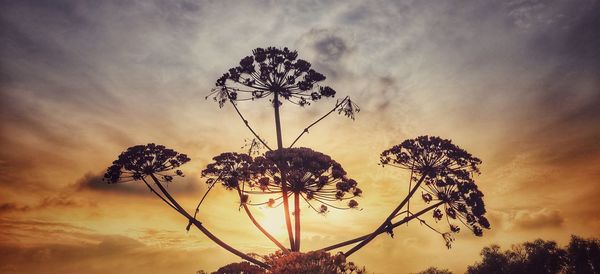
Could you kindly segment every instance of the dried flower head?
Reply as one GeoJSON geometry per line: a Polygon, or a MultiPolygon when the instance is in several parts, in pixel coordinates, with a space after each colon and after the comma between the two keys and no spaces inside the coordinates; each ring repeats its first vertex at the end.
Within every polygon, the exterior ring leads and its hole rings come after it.
{"type": "Polygon", "coordinates": [[[205,169],[201,171],[201,176],[208,178],[207,183],[210,184],[214,183],[218,180],[228,189],[235,189],[242,184],[249,182],[253,171],[249,169],[252,165],[253,161],[252,157],[247,154],[231,152],[226,152],[212,158],[215,161],[207,165],[205,169]]]}
{"type": "MultiPolygon", "coordinates": [[[[479,190],[472,177],[473,173],[479,173],[480,160],[447,140],[437,137],[421,136],[415,139],[406,140],[401,144],[384,151],[381,155],[381,164],[393,166],[411,170],[418,177],[422,177],[424,183],[420,185],[422,192],[421,197],[427,203],[441,203],[439,207],[432,210],[432,216],[434,220],[439,221],[445,220],[451,233],[457,233],[461,230],[454,222],[462,223],[476,235],[481,236],[484,228],[489,229],[491,225],[484,215],[486,212],[483,200],[483,193],[479,190]]],[[[448,247],[452,243],[450,235],[443,235],[448,247]]],[[[410,180],[419,180],[414,177],[410,180]]]]}
{"type": "Polygon", "coordinates": [[[417,174],[432,177],[458,172],[472,172],[479,173],[478,165],[481,164],[481,160],[473,156],[469,153],[453,144],[449,140],[434,136],[421,136],[414,139],[406,140],[400,144],[382,152],[380,159],[382,166],[389,165],[413,171],[417,174]]]}
{"type": "Polygon", "coordinates": [[[257,48],[253,50],[252,55],[242,58],[238,66],[231,68],[218,79],[210,96],[222,107],[227,100],[236,101],[254,100],[268,97],[275,93],[286,100],[301,106],[309,105],[311,101],[316,101],[324,97],[333,97],[336,92],[331,87],[318,85],[327,77],[311,68],[311,63],[301,59],[297,59],[297,52],[285,48],[281,49],[273,47],[257,48]]]}
{"type": "Polygon", "coordinates": [[[441,208],[436,208],[433,212],[433,218],[440,221],[445,218],[450,230],[455,233],[459,232],[460,228],[452,222],[458,222],[463,224],[471,230],[476,236],[482,236],[483,228],[490,229],[490,224],[488,220],[485,216],[486,211],[483,199],[484,194],[480,191],[468,172],[458,172],[450,173],[444,176],[437,176],[433,178],[427,178],[421,187],[425,192],[422,196],[426,203],[433,202],[443,202],[441,208]]]}
{"type": "Polygon", "coordinates": [[[158,178],[168,182],[172,181],[173,176],[183,176],[182,170],[175,170],[174,174],[169,171],[171,171],[190,161],[187,155],[179,153],[162,145],[158,145],[151,143],[146,145],[139,145],[133,146],[122,152],[119,156],[107,170],[104,176],[104,180],[109,183],[115,183],[126,182],[136,180],[140,180],[149,175],[156,175],[158,178]]]}
{"type": "Polygon", "coordinates": [[[360,112],[360,107],[349,98],[346,98],[343,103],[339,108],[338,110],[338,114],[342,114],[342,113],[347,117],[352,119],[353,121],[355,118],[355,114],[360,112]]]}
{"type": "Polygon", "coordinates": [[[362,190],[357,185],[356,181],[346,176],[346,172],[340,164],[326,155],[307,148],[286,148],[278,150],[266,152],[264,156],[256,157],[252,169],[256,183],[251,186],[258,186],[263,193],[281,193],[282,183],[282,174],[285,174],[285,184],[288,191],[292,193],[297,193],[302,196],[312,209],[320,213],[327,212],[327,206],[340,209],[355,208],[359,205],[353,198],[362,195],[362,190]],[[331,202],[349,200],[347,207],[333,206],[331,202]],[[326,206],[317,208],[312,206],[311,201],[317,201],[326,206]]]}

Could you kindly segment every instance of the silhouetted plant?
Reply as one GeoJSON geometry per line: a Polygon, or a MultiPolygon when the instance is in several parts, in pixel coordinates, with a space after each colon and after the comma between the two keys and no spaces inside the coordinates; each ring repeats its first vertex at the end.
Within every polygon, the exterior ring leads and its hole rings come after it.
{"type": "Polygon", "coordinates": [[[364,267],[359,267],[352,262],[347,262],[345,256],[340,253],[333,255],[329,253],[320,251],[310,251],[312,252],[303,253],[297,252],[285,253],[277,252],[266,257],[266,261],[271,267],[268,273],[281,274],[287,273],[334,274],[362,274],[367,272],[364,267]]]}
{"type": "MultiPolygon", "coordinates": [[[[222,108],[226,102],[230,102],[246,126],[263,146],[269,150],[272,150],[265,140],[259,136],[237,107],[237,102],[244,101],[252,101],[264,98],[270,98],[274,111],[275,125],[277,141],[277,151],[284,148],[282,136],[280,116],[280,106],[284,100],[303,107],[311,103],[327,97],[334,97],[336,93],[333,88],[319,84],[327,78],[312,68],[310,63],[298,58],[297,52],[285,48],[281,49],[273,47],[254,49],[252,54],[241,59],[238,66],[231,68],[216,81],[215,87],[207,97],[212,97],[222,108]]],[[[286,174],[285,172],[281,174],[281,196],[284,212],[286,227],[291,250],[300,251],[300,219],[299,196],[294,194],[294,205],[295,227],[293,232],[290,215],[286,174]]],[[[335,111],[354,120],[354,114],[360,111],[358,106],[347,97],[337,101],[333,109],[306,127],[291,144],[290,147],[294,146],[299,139],[312,127],[335,111]]],[[[349,204],[355,205],[356,201],[349,204]]]]}
{"type": "Polygon", "coordinates": [[[237,263],[232,263],[227,265],[220,268],[216,271],[211,273],[214,274],[264,274],[266,273],[265,269],[251,264],[247,262],[241,262],[237,263]]]}
{"type": "Polygon", "coordinates": [[[114,161],[112,166],[110,166],[104,176],[105,180],[109,183],[113,183],[126,182],[136,180],[143,180],[148,176],[157,176],[166,182],[171,182],[174,176],[183,176],[182,170],[176,170],[175,173],[168,173],[191,160],[185,154],[181,154],[171,149],[168,149],[161,145],[156,145],[152,143],[146,145],[137,145],[129,148],[124,152],[119,155],[118,159],[114,161]]]}
{"type": "MultiPolygon", "coordinates": [[[[263,267],[269,266],[250,256],[239,251],[223,242],[204,227],[196,218],[191,216],[170,194],[162,184],[172,182],[173,176],[165,173],[170,171],[190,161],[187,156],[161,145],[151,144],[145,145],[137,145],[129,148],[119,156],[107,170],[104,176],[105,180],[109,183],[115,183],[142,180],[148,188],[165,203],[189,220],[188,231],[191,224],[195,225],[198,229],[217,244],[240,257],[263,267]],[[158,191],[146,181],[146,177],[150,177],[158,188],[158,191]]],[[[183,176],[183,172],[177,169],[174,174],[179,176],[183,176]]]]}
{"type": "MultiPolygon", "coordinates": [[[[209,192],[214,184],[221,183],[227,190],[236,190],[239,196],[240,202],[240,207],[243,207],[247,215],[255,226],[270,240],[282,250],[286,252],[289,251],[263,227],[255,218],[248,207],[249,196],[245,189],[246,186],[252,186],[252,180],[255,176],[254,166],[254,160],[250,155],[241,153],[227,152],[213,157],[214,162],[207,165],[207,167],[201,172],[201,176],[208,178],[206,182],[210,185],[209,192]]],[[[250,146],[249,152],[252,152],[254,146],[250,146]]]]}
{"type": "MultiPolygon", "coordinates": [[[[326,155],[307,148],[285,148],[275,151],[267,151],[264,155],[253,158],[247,154],[241,154],[233,152],[221,154],[213,158],[214,162],[210,163],[202,172],[202,177],[208,177],[207,183],[211,184],[219,182],[227,189],[237,189],[240,195],[240,204],[245,207],[247,205],[267,205],[271,207],[278,206],[283,197],[283,187],[287,189],[289,193],[294,195],[295,202],[299,203],[301,198],[315,211],[322,214],[326,213],[329,207],[339,209],[357,208],[358,204],[353,198],[362,195],[362,190],[357,185],[356,181],[347,177],[346,172],[340,164],[326,155]],[[250,195],[258,195],[260,194],[269,194],[270,198],[266,202],[256,203],[250,202],[250,195]],[[348,200],[347,207],[332,204],[333,202],[348,200]],[[314,200],[321,205],[313,205],[314,200]],[[288,178],[285,182],[281,179],[284,177],[288,178]]],[[[296,228],[297,246],[300,247],[300,213],[296,217],[296,228]]]]}
{"type": "MultiPolygon", "coordinates": [[[[358,208],[358,203],[355,199],[363,194],[356,181],[348,177],[341,165],[329,156],[311,149],[293,147],[311,128],[336,111],[354,120],[360,109],[349,97],[337,100],[333,108],[304,128],[288,146],[284,146],[280,116],[280,109],[285,101],[304,107],[328,97],[334,97],[336,93],[331,87],[320,84],[327,78],[312,68],[309,62],[297,58],[297,51],[270,47],[256,49],[216,81],[215,87],[209,95],[222,107],[229,102],[248,129],[255,137],[243,147],[248,153],[227,152],[216,155],[201,173],[209,187],[200,200],[193,215],[182,208],[162,184],[171,183],[174,177],[184,175],[177,168],[191,160],[187,156],[161,146],[152,144],[135,146],[124,151],[107,171],[105,178],[108,183],[142,181],[154,194],[188,220],[187,230],[194,226],[217,244],[236,255],[260,267],[266,273],[363,273],[365,269],[360,269],[352,263],[346,263],[345,259],[384,232],[394,236],[394,228],[415,219],[443,236],[448,248],[453,240],[452,234],[460,231],[458,223],[462,223],[476,235],[481,237],[483,229],[491,226],[485,216],[483,197],[471,175],[479,173],[480,160],[447,140],[436,137],[423,136],[408,140],[383,152],[380,159],[380,165],[396,167],[410,171],[407,194],[379,227],[369,234],[312,252],[300,253],[301,233],[301,199],[317,213],[325,213],[331,208],[341,209],[358,208]],[[218,184],[238,194],[240,206],[255,226],[281,250],[263,258],[246,254],[226,244],[206,229],[196,218],[205,197],[218,184]],[[237,106],[241,101],[254,101],[269,97],[274,116],[277,148],[273,149],[253,128],[237,106]],[[250,209],[251,205],[265,205],[276,207],[282,203],[289,244],[289,250],[272,236],[254,217],[250,209]],[[445,218],[449,232],[440,231],[421,218],[427,212],[432,212],[434,220],[439,221],[445,218]],[[420,196],[428,205],[416,212],[410,208],[410,201],[420,188],[422,192],[420,196]],[[353,244],[357,244],[346,252],[334,255],[324,252],[353,244]],[[294,230],[292,226],[289,198],[294,200],[294,230]],[[261,148],[267,149],[264,154],[258,153],[261,148]],[[155,186],[148,182],[146,178],[151,178],[155,186]]],[[[260,271],[254,265],[239,263],[229,265],[219,270],[247,272],[260,271]]]]}
{"type": "Polygon", "coordinates": [[[437,137],[421,136],[414,139],[407,140],[402,143],[382,152],[380,160],[382,166],[392,166],[410,171],[409,188],[408,194],[377,229],[373,233],[334,245],[321,250],[331,250],[358,242],[358,244],[345,253],[346,257],[353,254],[380,234],[387,233],[393,236],[393,228],[410,221],[416,219],[441,235],[449,248],[454,239],[451,234],[459,232],[459,227],[450,220],[458,220],[473,231],[475,235],[482,236],[482,227],[490,229],[489,221],[484,217],[485,211],[482,193],[478,189],[472,178],[472,173],[479,173],[478,165],[482,162],[464,150],[451,143],[451,141],[437,137]],[[419,217],[428,211],[432,211],[434,219],[441,220],[445,214],[449,229],[449,232],[440,232],[419,217]],[[421,198],[427,203],[431,205],[415,213],[409,210],[409,202],[419,188],[423,191],[421,198]],[[406,213],[406,217],[396,222],[392,221],[403,213],[406,213]],[[406,205],[407,209],[401,212],[406,205]],[[443,211],[439,208],[443,206],[443,211]]]}
{"type": "Polygon", "coordinates": [[[440,269],[433,267],[431,267],[425,270],[420,272],[414,273],[412,274],[453,274],[452,272],[446,269],[440,269]]]}
{"type": "MultiPolygon", "coordinates": [[[[281,97],[290,102],[303,106],[310,104],[310,101],[316,101],[324,97],[333,97],[336,92],[328,86],[322,86],[318,84],[327,78],[324,75],[312,69],[310,63],[301,59],[297,59],[298,53],[285,48],[281,49],[273,47],[269,47],[265,49],[261,48],[254,49],[252,55],[242,58],[238,66],[231,68],[216,81],[216,87],[213,91],[213,98],[222,107],[228,100],[239,101],[254,100],[268,97],[272,95],[281,97]]],[[[281,104],[276,98],[272,103],[281,104]]]]}
{"type": "Polygon", "coordinates": [[[319,213],[325,213],[320,206],[317,208],[310,202],[315,201],[327,206],[338,209],[356,208],[358,204],[353,198],[362,195],[362,190],[357,185],[356,181],[346,176],[346,172],[340,164],[326,155],[308,148],[288,148],[275,151],[267,151],[263,157],[257,157],[254,162],[253,171],[257,182],[249,186],[257,188],[263,193],[281,195],[282,183],[286,185],[290,192],[303,198],[313,210],[319,213]],[[331,202],[349,200],[346,208],[333,205],[331,202]],[[282,182],[283,172],[287,178],[287,182],[282,182]]]}

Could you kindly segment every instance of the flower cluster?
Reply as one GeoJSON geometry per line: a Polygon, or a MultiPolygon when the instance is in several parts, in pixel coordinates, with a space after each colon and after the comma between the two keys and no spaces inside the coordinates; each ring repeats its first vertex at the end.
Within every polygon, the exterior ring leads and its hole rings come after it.
{"type": "Polygon", "coordinates": [[[217,271],[210,273],[213,274],[241,274],[239,273],[248,274],[267,274],[266,270],[260,267],[253,264],[251,264],[247,262],[240,262],[238,263],[232,263],[219,268],[217,271]]]}
{"type": "MultiPolygon", "coordinates": [[[[447,220],[450,232],[457,233],[461,229],[452,221],[458,221],[463,224],[478,236],[482,236],[483,228],[490,229],[490,223],[484,215],[486,212],[483,200],[483,193],[479,190],[472,177],[472,173],[479,173],[478,165],[481,164],[481,160],[473,156],[464,150],[453,144],[448,140],[437,137],[421,136],[415,139],[408,140],[383,152],[380,159],[382,165],[388,165],[410,170],[417,175],[410,180],[419,180],[415,177],[421,177],[424,183],[420,186],[423,191],[421,197],[426,203],[441,202],[440,206],[432,210],[433,217],[436,221],[447,220]]],[[[449,233],[442,233],[448,246],[453,239],[449,233]]]]}
{"type": "Polygon", "coordinates": [[[119,155],[119,156],[107,170],[104,176],[104,180],[109,183],[115,183],[126,182],[136,180],[140,180],[149,175],[156,175],[161,179],[167,182],[171,182],[174,176],[183,176],[182,170],[177,170],[173,173],[168,172],[190,161],[190,159],[187,155],[179,153],[162,145],[158,145],[151,143],[146,145],[138,145],[130,147],[119,155]]]}
{"type": "Polygon", "coordinates": [[[264,156],[255,158],[255,175],[258,179],[258,187],[264,192],[280,192],[282,186],[281,183],[282,176],[285,175],[285,183],[287,188],[290,192],[300,194],[311,207],[313,209],[318,212],[323,213],[327,212],[327,206],[341,209],[341,207],[332,205],[331,202],[345,200],[350,200],[347,204],[348,208],[356,208],[359,204],[353,198],[362,195],[362,190],[357,185],[356,181],[346,176],[346,172],[340,164],[326,155],[308,148],[287,148],[274,151],[267,151],[264,156]],[[312,206],[311,201],[313,200],[320,202],[323,205],[318,209],[312,206]]]}
{"type": "Polygon", "coordinates": [[[202,176],[215,180],[219,179],[226,188],[230,189],[239,187],[242,183],[243,194],[273,194],[279,197],[271,198],[266,202],[251,205],[265,205],[274,206],[276,201],[282,198],[284,186],[289,195],[293,193],[299,194],[309,205],[312,209],[320,213],[326,213],[329,207],[344,209],[346,208],[331,204],[336,201],[347,201],[347,208],[358,208],[358,202],[352,198],[362,195],[362,190],[357,187],[357,182],[346,176],[346,172],[341,165],[326,155],[307,148],[287,148],[268,152],[261,156],[253,158],[247,154],[229,153],[224,153],[213,158],[214,162],[210,163],[202,172],[202,176]],[[312,205],[312,200],[322,203],[318,208],[312,205]]]}
{"type": "Polygon", "coordinates": [[[271,266],[268,273],[320,273],[343,274],[359,274],[366,273],[365,268],[359,267],[352,262],[347,262],[343,254],[340,253],[333,255],[329,253],[321,251],[313,251],[305,253],[295,252],[287,253],[279,252],[280,251],[265,257],[265,261],[271,266]]]}
{"type": "Polygon", "coordinates": [[[413,171],[418,174],[430,177],[463,171],[479,173],[478,165],[481,164],[481,160],[473,156],[469,153],[453,144],[449,140],[434,136],[421,136],[414,139],[406,140],[400,144],[382,152],[380,159],[382,166],[389,165],[413,171]]]}
{"type": "Polygon", "coordinates": [[[208,177],[207,183],[210,184],[220,181],[227,189],[235,189],[240,186],[240,183],[249,182],[252,175],[252,171],[250,168],[253,162],[253,158],[247,154],[231,152],[226,152],[212,158],[215,161],[211,163],[201,172],[201,177],[208,177]]]}
{"type": "MultiPolygon", "coordinates": [[[[214,100],[219,103],[220,107],[229,100],[236,101],[253,100],[268,97],[274,93],[293,103],[303,106],[309,105],[311,101],[316,101],[324,97],[333,97],[336,91],[327,86],[320,86],[318,83],[326,79],[324,75],[312,69],[310,63],[301,59],[297,59],[298,53],[285,48],[281,49],[273,47],[253,49],[252,55],[242,58],[238,66],[231,68],[216,81],[212,94],[214,100]]],[[[280,100],[274,103],[281,104],[280,100]]]]}

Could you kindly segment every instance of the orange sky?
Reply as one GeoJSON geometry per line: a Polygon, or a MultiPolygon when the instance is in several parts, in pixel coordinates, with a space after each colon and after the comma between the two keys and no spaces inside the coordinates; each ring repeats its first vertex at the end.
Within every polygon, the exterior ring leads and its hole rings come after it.
{"type": "MultiPolygon", "coordinates": [[[[140,184],[105,186],[99,178],[120,152],[132,145],[157,142],[189,155],[193,160],[182,168],[187,176],[169,187],[190,212],[207,187],[198,174],[214,155],[226,151],[242,152],[243,141],[251,136],[229,105],[221,109],[206,96],[219,76],[258,46],[289,46],[329,78],[325,82],[337,90],[339,98],[348,95],[362,108],[355,121],[335,114],[316,127],[298,144],[333,156],[364,191],[359,210],[333,211],[324,217],[305,210],[303,216],[303,250],[310,250],[365,234],[375,228],[406,194],[406,171],[378,166],[378,153],[409,138],[427,134],[446,138],[483,160],[482,173],[475,179],[483,192],[492,228],[480,238],[462,231],[449,251],[440,236],[415,223],[397,228],[395,239],[382,235],[350,258],[376,273],[408,273],[436,266],[460,273],[477,260],[481,248],[494,242],[508,248],[511,244],[542,237],[565,244],[571,234],[600,237],[600,210],[596,204],[600,191],[600,86],[599,1],[497,1],[464,1],[462,6],[421,1],[376,1],[368,5],[360,1],[349,1],[343,5],[319,1],[281,5],[271,1],[237,3],[224,1],[97,3],[78,1],[39,2],[27,0],[0,4],[0,144],[0,273],[91,273],[190,273],[202,269],[210,271],[239,259],[225,252],[197,231],[185,232],[187,221],[166,207],[140,184]]],[[[243,251],[263,254],[277,250],[254,228],[237,205],[235,194],[219,188],[208,196],[200,214],[201,221],[218,236],[243,251]]],[[[336,101],[330,98],[303,109],[290,104],[282,106],[283,137],[288,145],[302,128],[331,108],[336,101]]],[[[267,102],[240,103],[240,108],[271,145],[275,143],[272,110],[267,102]]],[[[281,209],[255,208],[256,215],[283,242],[285,238],[281,209]]]]}

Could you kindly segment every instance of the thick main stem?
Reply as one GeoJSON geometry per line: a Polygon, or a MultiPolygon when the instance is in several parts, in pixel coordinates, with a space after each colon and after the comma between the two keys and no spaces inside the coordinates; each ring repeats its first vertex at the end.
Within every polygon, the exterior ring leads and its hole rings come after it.
{"type": "MultiPolygon", "coordinates": [[[[291,221],[290,217],[289,204],[287,192],[286,180],[285,171],[280,168],[281,172],[281,184],[283,199],[284,211],[286,226],[288,232],[288,236],[290,244],[290,248],[293,249],[295,244],[294,237],[292,230],[291,221]]],[[[278,150],[283,149],[282,139],[281,124],[280,120],[279,109],[280,105],[278,92],[274,92],[274,97],[273,101],[274,107],[274,112],[276,129],[278,150]]]]}
{"type": "MultiPolygon", "coordinates": [[[[399,221],[391,225],[391,229],[397,227],[405,223],[407,223],[413,219],[417,218],[423,214],[439,206],[444,203],[441,201],[428,207],[422,210],[417,213],[413,214],[409,217],[406,217],[399,221]]],[[[350,240],[320,249],[319,251],[330,251],[342,247],[356,243],[364,240],[373,234],[368,234],[350,240]]],[[[380,231],[376,231],[377,235],[387,232],[384,230],[380,231]]]]}
{"type": "Polygon", "coordinates": [[[300,220],[300,200],[299,193],[294,193],[294,207],[295,227],[295,246],[294,251],[298,252],[299,250],[300,252],[301,231],[300,220]]]}
{"type": "Polygon", "coordinates": [[[348,251],[344,255],[347,257],[354,253],[374,239],[378,235],[380,231],[384,231],[387,226],[391,224],[391,221],[396,215],[405,205],[415,193],[425,178],[426,176],[423,174],[413,188],[404,199],[398,206],[375,231],[368,237],[348,251]]]}
{"type": "Polygon", "coordinates": [[[158,179],[153,175],[155,174],[150,174],[151,177],[160,190],[171,203],[178,209],[177,211],[191,222],[204,234],[210,239],[217,244],[228,251],[240,257],[241,258],[260,266],[264,268],[268,268],[270,266],[230,246],[221,240],[204,227],[199,221],[194,218],[186,211],[182,208],[179,204],[169,193],[162,185],[158,179]]]}
{"type": "MultiPolygon", "coordinates": [[[[242,203],[242,207],[243,207],[247,215],[252,222],[262,233],[285,253],[289,252],[289,250],[284,246],[267,231],[260,224],[254,217],[247,205],[246,203],[242,203]]],[[[242,193],[239,187],[237,189],[240,198],[242,198],[242,193]]]]}

